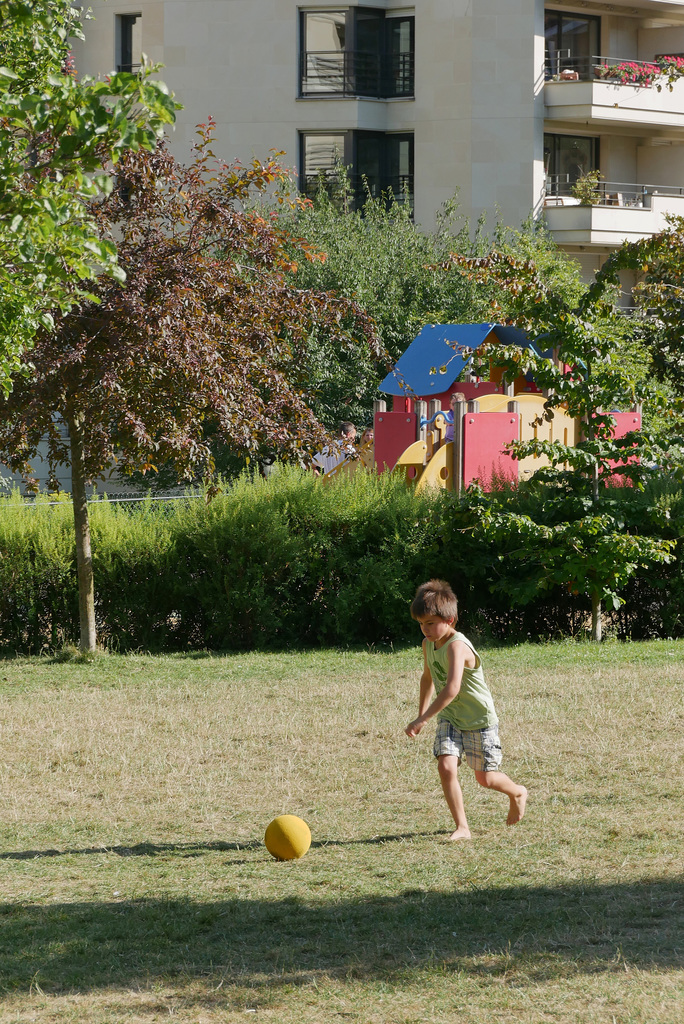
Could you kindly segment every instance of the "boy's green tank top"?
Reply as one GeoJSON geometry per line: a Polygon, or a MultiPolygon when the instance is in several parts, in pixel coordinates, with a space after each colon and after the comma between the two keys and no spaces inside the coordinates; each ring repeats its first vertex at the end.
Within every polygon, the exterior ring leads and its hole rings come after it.
{"type": "Polygon", "coordinates": [[[460,731],[469,731],[482,729],[497,725],[498,721],[491,693],[485,681],[480,657],[470,641],[462,633],[456,632],[441,648],[436,649],[433,641],[425,641],[426,658],[437,695],[441,691],[446,683],[448,666],[448,652],[450,644],[457,640],[464,642],[474,653],[476,660],[476,668],[464,667],[460,691],[454,700],[438,713],[437,718],[448,721],[460,731]]]}

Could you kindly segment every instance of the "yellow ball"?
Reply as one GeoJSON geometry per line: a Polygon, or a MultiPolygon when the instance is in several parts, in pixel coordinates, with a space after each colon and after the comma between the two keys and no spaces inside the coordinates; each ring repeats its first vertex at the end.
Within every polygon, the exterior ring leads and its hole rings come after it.
{"type": "Polygon", "coordinates": [[[274,858],[281,860],[299,859],[307,853],[311,843],[311,834],[308,826],[304,820],[294,815],[285,814],[277,817],[268,825],[265,834],[265,845],[274,858]]]}

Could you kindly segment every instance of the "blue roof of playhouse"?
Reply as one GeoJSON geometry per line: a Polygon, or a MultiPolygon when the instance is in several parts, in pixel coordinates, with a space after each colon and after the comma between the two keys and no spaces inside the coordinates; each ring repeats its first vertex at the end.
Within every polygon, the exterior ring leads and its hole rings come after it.
{"type": "Polygon", "coordinates": [[[482,324],[453,324],[431,325],[423,328],[379,386],[381,392],[393,395],[411,394],[423,396],[444,393],[456,380],[470,359],[472,352],[481,346],[492,333],[500,343],[517,345],[523,348],[531,348],[539,355],[539,349],[527,336],[525,332],[517,328],[486,323],[482,324]]]}

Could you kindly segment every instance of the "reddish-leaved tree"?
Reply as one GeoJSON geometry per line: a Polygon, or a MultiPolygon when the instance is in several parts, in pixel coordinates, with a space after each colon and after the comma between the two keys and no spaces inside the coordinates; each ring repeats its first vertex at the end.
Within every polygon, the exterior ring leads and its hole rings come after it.
{"type": "MultiPolygon", "coordinates": [[[[307,344],[313,331],[325,331],[347,352],[363,349],[383,358],[371,321],[356,304],[329,294],[297,289],[284,278],[293,268],[292,241],[269,219],[248,211],[252,195],[286,188],[288,176],[275,160],[246,167],[219,163],[211,151],[211,125],[201,126],[195,162],[184,168],[165,149],[124,155],[118,169],[117,187],[93,208],[103,237],[115,241],[126,278],[125,286],[102,276],[95,289],[98,298],[57,319],[55,331],[38,338],[0,411],[0,459],[19,472],[29,473],[40,442],[46,443],[51,471],[59,464],[71,464],[79,590],[81,649],[92,650],[96,644],[95,605],[86,486],[116,465],[120,473],[150,470],[162,464],[171,465],[181,479],[211,478],[213,465],[208,433],[223,440],[237,454],[256,456],[267,451],[286,461],[307,462],[307,455],[327,441],[325,430],[311,412],[304,370],[307,344]]],[[[325,258],[299,240],[301,259],[325,258]]]]}

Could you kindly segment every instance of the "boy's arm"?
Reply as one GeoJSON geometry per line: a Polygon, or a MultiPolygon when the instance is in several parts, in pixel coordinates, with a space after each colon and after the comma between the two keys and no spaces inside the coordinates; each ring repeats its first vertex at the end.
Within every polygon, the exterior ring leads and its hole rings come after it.
{"type": "MultiPolygon", "coordinates": [[[[425,649],[426,641],[424,640],[422,645],[424,665],[420,681],[419,708],[419,717],[423,715],[428,708],[434,692],[434,685],[428,665],[425,649]]],[[[417,719],[406,727],[405,731],[407,735],[413,738],[420,730],[413,731],[413,727],[418,720],[417,719]]]]}
{"type": "MultiPolygon", "coordinates": [[[[432,702],[427,707],[428,700],[423,705],[422,698],[423,693],[421,680],[421,701],[419,717],[409,724],[405,731],[412,738],[418,734],[429,719],[433,717],[454,700],[460,691],[463,672],[466,662],[471,657],[471,649],[461,641],[456,640],[449,645],[447,682],[444,687],[432,702]]],[[[430,678],[430,685],[432,688],[432,682],[430,678]]],[[[425,671],[429,672],[426,665],[425,671]]]]}

